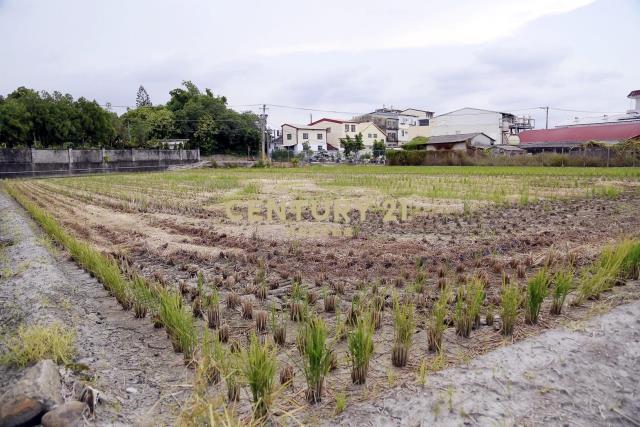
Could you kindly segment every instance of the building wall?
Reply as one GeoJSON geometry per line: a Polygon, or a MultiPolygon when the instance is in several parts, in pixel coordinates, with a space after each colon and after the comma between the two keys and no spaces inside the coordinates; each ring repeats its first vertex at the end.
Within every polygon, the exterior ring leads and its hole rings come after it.
{"type": "Polygon", "coordinates": [[[74,150],[70,149],[58,150],[18,149],[2,149],[0,153],[0,178],[14,178],[34,176],[52,176],[94,173],[149,171],[165,169],[172,165],[194,163],[200,161],[200,154],[198,149],[192,150],[139,150],[135,149],[117,150],[98,149],[90,150],[74,150]]]}
{"type": "Polygon", "coordinates": [[[357,124],[358,126],[357,131],[362,134],[363,138],[363,142],[366,150],[371,150],[373,146],[374,141],[380,141],[386,143],[386,138],[383,132],[371,122],[357,124]]]}
{"type": "Polygon", "coordinates": [[[316,152],[320,150],[327,150],[327,129],[323,127],[324,128],[298,128],[288,125],[282,125],[283,141],[283,146],[286,148],[291,149],[296,153],[302,152],[304,143],[308,143],[311,151],[316,152]],[[286,135],[291,134],[291,138],[290,141],[286,135]],[[319,140],[318,135],[322,135],[319,140]]]}
{"type": "Polygon", "coordinates": [[[431,136],[448,135],[472,133],[484,133],[495,140],[497,144],[503,144],[502,113],[466,108],[461,110],[449,113],[435,117],[431,122],[431,136]]]}
{"type": "Polygon", "coordinates": [[[414,138],[418,136],[427,137],[427,138],[431,136],[431,132],[432,128],[431,126],[414,126],[409,129],[409,142],[414,138]]]}
{"type": "Polygon", "coordinates": [[[331,144],[334,147],[341,149],[340,144],[340,139],[345,138],[349,136],[354,139],[357,134],[357,125],[355,122],[351,123],[337,123],[325,121],[317,122],[317,125],[321,125],[328,128],[327,137],[327,143],[331,144]],[[347,132],[347,125],[349,130],[347,132]]]}
{"type": "Polygon", "coordinates": [[[451,144],[427,144],[426,149],[428,151],[463,151],[467,148],[465,142],[458,142],[451,144]]]}

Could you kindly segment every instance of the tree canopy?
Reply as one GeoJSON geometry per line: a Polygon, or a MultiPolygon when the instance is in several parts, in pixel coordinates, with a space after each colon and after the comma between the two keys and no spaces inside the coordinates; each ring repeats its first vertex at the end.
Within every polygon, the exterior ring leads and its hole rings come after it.
{"type": "Polygon", "coordinates": [[[348,134],[346,138],[340,139],[340,144],[344,150],[345,156],[349,156],[350,154],[359,152],[359,151],[364,149],[363,137],[361,133],[358,133],[355,138],[351,138],[348,134]]]}
{"type": "Polygon", "coordinates": [[[149,96],[143,86],[139,88],[136,101],[137,108],[130,109],[119,117],[93,101],[82,98],[75,100],[69,94],[38,92],[21,86],[5,98],[0,96],[0,146],[13,147],[157,147],[166,139],[188,139],[188,147],[201,149],[202,154],[223,153],[246,153],[248,148],[252,153],[258,150],[260,135],[257,116],[249,112],[237,112],[227,107],[227,99],[223,96],[215,96],[209,88],[202,92],[191,81],[184,81],[181,87],[169,91],[170,98],[166,105],[152,105],[149,96]]]}

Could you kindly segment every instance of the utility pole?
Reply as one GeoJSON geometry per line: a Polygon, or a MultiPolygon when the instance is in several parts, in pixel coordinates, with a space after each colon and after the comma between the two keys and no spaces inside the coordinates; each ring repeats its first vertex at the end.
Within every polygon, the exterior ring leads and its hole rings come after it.
{"type": "Polygon", "coordinates": [[[266,137],[265,132],[266,134],[266,122],[267,118],[266,111],[266,104],[263,104],[262,109],[262,113],[260,117],[261,142],[261,150],[260,157],[263,162],[267,161],[266,160],[266,142],[265,144],[266,137]]]}
{"type": "Polygon", "coordinates": [[[547,107],[538,107],[541,109],[545,110],[546,112],[545,129],[548,129],[549,113],[549,106],[545,106],[547,107]]]}

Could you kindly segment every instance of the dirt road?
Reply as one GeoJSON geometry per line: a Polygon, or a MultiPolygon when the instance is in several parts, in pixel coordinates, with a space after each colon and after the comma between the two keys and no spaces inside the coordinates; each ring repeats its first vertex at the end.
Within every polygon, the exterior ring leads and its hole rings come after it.
{"type": "Polygon", "coordinates": [[[341,416],[329,424],[360,426],[367,425],[426,425],[479,425],[483,426],[512,425],[561,425],[566,426],[609,425],[640,426],[640,302],[633,302],[616,308],[604,315],[585,322],[574,323],[565,328],[553,330],[476,358],[467,365],[441,371],[428,377],[426,387],[414,386],[396,389],[372,403],[348,408],[341,416]]]}
{"type": "MultiPolygon", "coordinates": [[[[112,402],[98,407],[96,424],[101,425],[119,423],[129,424],[138,423],[154,425],[171,423],[178,407],[190,391],[190,374],[184,365],[182,356],[174,353],[163,329],[154,329],[150,319],[135,320],[131,312],[125,312],[98,282],[56,250],[22,208],[4,192],[0,192],[0,239],[3,243],[0,255],[0,323],[3,333],[11,333],[21,324],[48,323],[57,319],[77,332],[77,372],[63,369],[65,391],[70,395],[75,383],[87,382],[107,395],[112,402]]],[[[8,387],[21,372],[0,366],[0,389],[8,387]]]]}

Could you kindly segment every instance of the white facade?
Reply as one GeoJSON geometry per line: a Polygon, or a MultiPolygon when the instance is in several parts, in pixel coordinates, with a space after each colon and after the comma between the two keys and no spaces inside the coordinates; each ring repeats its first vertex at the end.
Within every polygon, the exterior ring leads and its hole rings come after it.
{"type": "Polygon", "coordinates": [[[283,148],[290,150],[297,154],[304,151],[304,143],[308,144],[309,148],[312,152],[325,151],[327,150],[327,127],[314,125],[315,126],[304,125],[284,124],[282,127],[282,142],[283,148]]]}
{"type": "Polygon", "coordinates": [[[307,126],[327,128],[327,143],[338,150],[342,150],[340,144],[340,139],[346,138],[348,136],[354,139],[357,134],[357,128],[358,124],[355,122],[323,118],[312,123],[307,126]]]}
{"type": "Polygon", "coordinates": [[[496,144],[509,144],[509,125],[514,122],[515,117],[511,114],[494,111],[471,108],[464,108],[459,110],[454,111],[437,116],[431,121],[430,128],[430,136],[478,133],[483,133],[496,141],[496,144]]]}
{"type": "Polygon", "coordinates": [[[428,124],[434,113],[415,109],[407,109],[398,113],[398,142],[400,146],[411,141],[416,136],[428,136],[423,134],[428,132],[428,124]],[[415,128],[423,128],[419,130],[415,128]]]}
{"type": "Polygon", "coordinates": [[[343,121],[324,118],[313,122],[310,126],[315,128],[319,127],[326,128],[327,132],[326,140],[328,144],[337,149],[343,152],[340,141],[348,136],[353,139],[361,132],[365,149],[371,149],[375,140],[379,141],[386,142],[386,134],[372,122],[367,122],[359,123],[351,121],[343,121]]]}

